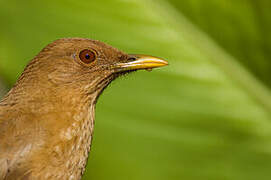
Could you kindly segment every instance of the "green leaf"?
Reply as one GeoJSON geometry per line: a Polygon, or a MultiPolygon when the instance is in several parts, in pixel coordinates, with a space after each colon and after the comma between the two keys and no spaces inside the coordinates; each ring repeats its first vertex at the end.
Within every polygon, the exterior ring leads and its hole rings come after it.
{"type": "Polygon", "coordinates": [[[224,1],[211,0],[207,1],[147,0],[93,0],[27,1],[11,0],[0,2],[1,33],[0,42],[0,73],[11,85],[16,80],[26,63],[38,53],[40,49],[53,40],[64,37],[83,37],[102,40],[129,53],[141,53],[164,57],[169,61],[170,66],[149,72],[141,71],[121,78],[115,81],[105,91],[98,101],[96,119],[95,134],[85,179],[109,179],[124,180],[151,179],[155,180],[174,179],[200,179],[213,180],[222,179],[239,180],[270,179],[271,159],[271,117],[270,74],[269,49],[271,40],[267,30],[270,26],[268,5],[263,5],[264,1],[236,1],[232,0],[224,1]],[[254,7],[263,8],[255,12],[254,7]]]}
{"type": "Polygon", "coordinates": [[[271,64],[269,60],[271,58],[271,54],[269,53],[271,45],[271,37],[270,33],[271,23],[270,19],[271,17],[270,11],[271,1],[259,0],[260,1],[250,0],[225,1],[221,2],[216,0],[208,0],[208,2],[199,0],[180,1],[176,0],[169,0],[176,9],[186,15],[194,23],[211,37],[215,39],[217,43],[233,55],[247,68],[268,86],[271,87],[271,79],[269,78],[271,74],[270,67],[271,69],[271,64]]]}

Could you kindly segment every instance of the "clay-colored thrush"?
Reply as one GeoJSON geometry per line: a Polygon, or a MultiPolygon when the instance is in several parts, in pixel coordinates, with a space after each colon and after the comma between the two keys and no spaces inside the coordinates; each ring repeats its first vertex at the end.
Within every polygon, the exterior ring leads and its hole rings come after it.
{"type": "Polygon", "coordinates": [[[94,122],[94,110],[97,99],[101,93],[112,80],[123,74],[140,69],[149,69],[167,65],[166,61],[152,56],[140,55],[129,55],[118,50],[104,43],[95,40],[75,38],[62,39],[57,40],[47,46],[28,64],[20,77],[14,86],[0,102],[0,179],[10,180],[25,179],[38,180],[49,179],[65,180],[68,179],[81,179],[84,172],[91,144],[94,122]]]}

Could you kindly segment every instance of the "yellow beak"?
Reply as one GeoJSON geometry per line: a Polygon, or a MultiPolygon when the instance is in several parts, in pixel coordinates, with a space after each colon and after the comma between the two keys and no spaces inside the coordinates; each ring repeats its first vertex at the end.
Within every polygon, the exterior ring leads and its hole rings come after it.
{"type": "Polygon", "coordinates": [[[114,69],[116,69],[118,71],[126,71],[133,70],[146,69],[150,69],[164,66],[168,65],[168,62],[160,58],[152,56],[146,55],[131,54],[129,59],[131,60],[131,61],[124,63],[119,63],[115,65],[114,64],[114,69]]]}

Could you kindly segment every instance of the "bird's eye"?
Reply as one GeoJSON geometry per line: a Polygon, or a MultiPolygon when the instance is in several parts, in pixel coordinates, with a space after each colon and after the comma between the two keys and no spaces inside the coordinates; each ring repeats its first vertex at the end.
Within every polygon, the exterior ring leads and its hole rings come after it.
{"type": "Polygon", "coordinates": [[[80,60],[84,63],[86,64],[90,64],[92,62],[96,59],[96,54],[92,51],[88,49],[84,49],[86,50],[82,50],[79,55],[80,60]]]}

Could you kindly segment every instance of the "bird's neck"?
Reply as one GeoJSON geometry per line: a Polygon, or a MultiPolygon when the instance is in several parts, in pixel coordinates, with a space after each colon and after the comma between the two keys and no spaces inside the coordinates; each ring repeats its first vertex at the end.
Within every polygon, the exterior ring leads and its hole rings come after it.
{"type": "MultiPolygon", "coordinates": [[[[51,162],[53,166],[61,167],[62,171],[58,171],[53,173],[54,174],[59,173],[59,176],[62,176],[62,179],[67,179],[73,177],[76,179],[80,179],[84,172],[89,154],[91,146],[93,130],[94,130],[95,109],[96,99],[98,96],[98,92],[88,94],[88,95],[80,93],[76,94],[76,92],[70,93],[64,92],[65,96],[61,96],[58,98],[59,104],[57,105],[52,102],[52,107],[59,107],[56,115],[54,111],[48,113],[49,119],[51,119],[51,123],[54,124],[55,129],[53,131],[52,126],[47,126],[54,135],[50,137],[52,139],[48,145],[52,151],[48,156],[53,158],[51,162]],[[57,164],[55,164],[55,158],[57,158],[57,164]]],[[[49,170],[51,174],[52,170],[49,170]]]]}
{"type": "Polygon", "coordinates": [[[93,129],[94,127],[95,105],[97,99],[102,90],[102,89],[86,94],[82,93],[82,89],[59,89],[57,88],[53,91],[48,91],[45,89],[41,89],[28,94],[22,94],[16,87],[10,91],[13,91],[12,95],[7,95],[1,103],[3,106],[7,106],[8,109],[13,108],[20,112],[21,119],[27,123],[30,120],[28,116],[32,114],[33,122],[36,122],[36,129],[30,132],[39,140],[38,145],[33,145],[34,152],[33,150],[29,156],[31,159],[27,160],[36,166],[31,168],[33,168],[33,176],[41,178],[39,179],[58,177],[61,179],[69,179],[70,177],[74,177],[74,179],[80,179],[85,169],[91,145],[93,129]],[[7,102],[12,103],[8,105],[4,103],[7,102]],[[21,99],[20,102],[16,100],[21,99]]]}
{"type": "Polygon", "coordinates": [[[80,111],[73,113],[73,117],[69,119],[70,123],[68,123],[66,127],[61,130],[58,135],[60,139],[59,140],[59,145],[54,145],[53,149],[57,151],[62,148],[63,149],[58,152],[61,160],[61,155],[65,166],[62,167],[66,169],[66,175],[75,177],[75,179],[79,179],[84,173],[91,146],[93,130],[94,130],[95,107],[95,103],[93,102],[88,106],[82,107],[80,111]]]}

